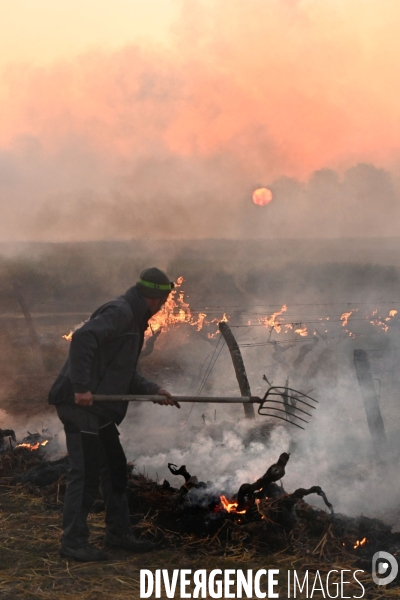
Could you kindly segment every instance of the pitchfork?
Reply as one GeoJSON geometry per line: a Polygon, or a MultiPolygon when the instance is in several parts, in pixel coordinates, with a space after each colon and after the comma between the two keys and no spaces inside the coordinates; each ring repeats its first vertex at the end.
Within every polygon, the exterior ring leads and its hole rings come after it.
{"type": "MultiPolygon", "coordinates": [[[[301,429],[305,430],[297,421],[308,423],[306,419],[295,413],[300,413],[311,418],[313,413],[305,411],[304,407],[315,410],[318,401],[306,394],[288,387],[271,386],[262,398],[255,396],[208,396],[204,397],[192,396],[173,396],[173,399],[179,403],[186,402],[202,403],[239,404],[259,404],[258,414],[262,416],[267,416],[283,420],[301,429]],[[275,411],[285,414],[285,417],[270,412],[275,411]],[[302,406],[302,408],[297,407],[299,402],[302,406]]],[[[94,401],[121,401],[152,402],[156,403],[160,401],[160,395],[95,395],[92,396],[94,401]]]]}

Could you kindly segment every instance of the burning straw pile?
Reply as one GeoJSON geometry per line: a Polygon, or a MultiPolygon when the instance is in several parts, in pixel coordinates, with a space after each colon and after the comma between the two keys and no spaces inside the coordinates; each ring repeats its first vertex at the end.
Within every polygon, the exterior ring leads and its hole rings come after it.
{"type": "MultiPolygon", "coordinates": [[[[335,514],[323,490],[317,486],[288,493],[277,482],[283,477],[290,455],[285,453],[255,483],[243,483],[233,498],[225,490],[217,490],[211,482],[201,482],[183,466],[168,464],[172,482],[155,483],[129,464],[128,495],[135,536],[156,542],[161,549],[149,558],[120,556],[105,567],[94,565],[69,565],[58,558],[62,503],[68,460],[49,461],[37,451],[20,445],[0,455],[0,500],[3,542],[0,547],[4,567],[3,574],[10,573],[19,537],[30,537],[29,556],[35,543],[35,575],[28,575],[19,555],[17,580],[9,581],[5,577],[0,584],[0,595],[7,590],[11,594],[3,597],[23,597],[34,579],[38,586],[37,598],[52,598],[50,589],[68,598],[72,579],[82,595],[72,597],[87,598],[86,592],[91,590],[91,597],[127,598],[139,584],[127,567],[137,569],[140,561],[148,568],[152,561],[158,561],[162,568],[171,568],[174,562],[214,568],[216,559],[235,568],[246,568],[269,564],[272,568],[319,571],[322,576],[332,569],[366,570],[365,574],[359,573],[359,579],[367,590],[366,598],[383,597],[373,585],[370,574],[372,554],[381,549],[395,554],[400,544],[400,537],[380,521],[363,517],[351,518],[335,514]],[[314,494],[322,497],[328,510],[315,509],[304,499],[314,494]],[[79,569],[85,577],[71,575],[71,569],[79,569]],[[20,506],[20,517],[16,520],[16,509],[20,506]],[[39,572],[43,572],[43,581],[39,581],[39,572]]],[[[102,500],[98,498],[90,522],[99,542],[102,535],[102,500]]],[[[395,582],[392,589],[385,589],[385,598],[399,597],[395,582]]]]}

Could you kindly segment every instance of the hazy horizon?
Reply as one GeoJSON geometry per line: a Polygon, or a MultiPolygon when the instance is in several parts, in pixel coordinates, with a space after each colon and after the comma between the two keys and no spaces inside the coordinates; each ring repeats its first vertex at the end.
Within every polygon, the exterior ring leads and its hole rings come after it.
{"type": "Polygon", "coordinates": [[[400,218],[400,166],[398,86],[399,38],[397,28],[400,6],[388,0],[355,1],[331,0],[231,1],[228,6],[221,0],[153,0],[149,3],[117,1],[111,10],[106,2],[96,2],[96,19],[90,19],[92,1],[84,7],[74,0],[61,10],[44,0],[38,0],[34,10],[23,0],[17,13],[13,6],[6,7],[0,29],[2,48],[0,70],[0,236],[7,240],[68,241],[141,237],[157,239],[339,237],[396,235],[400,218]],[[252,192],[259,187],[268,187],[274,195],[271,204],[262,207],[252,204],[252,192]]]}

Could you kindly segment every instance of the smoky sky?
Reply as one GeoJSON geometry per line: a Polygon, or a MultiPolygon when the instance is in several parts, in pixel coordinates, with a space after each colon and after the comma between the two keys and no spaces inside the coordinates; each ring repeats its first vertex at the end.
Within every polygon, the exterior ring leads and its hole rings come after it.
{"type": "Polygon", "coordinates": [[[396,236],[399,221],[398,144],[399,134],[397,35],[395,26],[399,10],[389,2],[370,2],[259,1],[216,2],[180,1],[180,17],[173,26],[170,45],[132,44],[118,50],[91,48],[77,56],[40,66],[27,63],[10,65],[1,72],[0,196],[2,239],[51,241],[122,238],[235,238],[396,236]],[[275,198],[269,207],[254,207],[251,202],[252,191],[259,186],[271,187],[275,198]]]}

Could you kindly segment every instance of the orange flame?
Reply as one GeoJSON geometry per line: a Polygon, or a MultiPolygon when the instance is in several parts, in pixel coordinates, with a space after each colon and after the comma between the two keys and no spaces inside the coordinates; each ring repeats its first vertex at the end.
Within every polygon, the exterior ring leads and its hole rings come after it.
{"type": "MultiPolygon", "coordinates": [[[[180,289],[184,280],[182,276],[176,280],[175,288],[170,294],[161,312],[153,316],[149,323],[150,327],[145,334],[146,338],[158,331],[166,331],[185,322],[200,331],[204,326],[216,325],[214,332],[207,331],[207,337],[212,340],[219,335],[218,325],[220,321],[228,322],[229,318],[225,312],[221,318],[214,318],[208,321],[206,312],[200,312],[193,314],[188,301],[186,300],[184,291],[180,289]]],[[[307,324],[299,322],[284,322],[289,317],[283,314],[288,311],[287,305],[283,304],[281,309],[269,315],[257,317],[258,323],[265,328],[278,334],[291,332],[295,335],[305,338],[310,335],[307,324]]],[[[398,314],[398,310],[392,308],[388,313],[387,317],[378,317],[378,308],[364,312],[366,321],[383,332],[388,332],[390,321],[398,314]]],[[[360,309],[355,307],[350,310],[341,314],[340,319],[345,334],[350,337],[356,337],[357,332],[353,332],[351,326],[347,329],[350,317],[360,309]]],[[[334,326],[337,317],[326,316],[317,318],[326,326],[330,325],[334,326]]],[[[71,341],[74,331],[84,323],[81,323],[67,334],[62,336],[66,341],[71,341]]],[[[253,320],[248,320],[246,325],[251,326],[255,324],[253,320]]],[[[319,333],[316,329],[313,334],[315,337],[319,333]]],[[[325,329],[324,333],[329,333],[329,329],[325,329]]]]}
{"type": "Polygon", "coordinates": [[[300,326],[294,330],[294,333],[296,333],[302,337],[304,337],[308,335],[308,331],[306,326],[300,326]]]}
{"type": "Polygon", "coordinates": [[[398,311],[394,309],[389,311],[389,316],[385,318],[386,323],[387,322],[391,320],[393,318],[398,314],[398,311]]]}
{"type": "MultiPolygon", "coordinates": [[[[170,328],[183,323],[187,323],[192,326],[196,327],[197,331],[201,330],[204,324],[210,324],[206,320],[206,313],[199,313],[197,317],[193,316],[188,302],[185,301],[185,295],[183,291],[179,289],[185,279],[181,276],[176,281],[174,290],[170,293],[162,311],[153,316],[149,322],[150,328],[146,332],[146,337],[161,329],[166,330],[170,328]]],[[[225,313],[221,319],[213,319],[211,322],[227,321],[228,319],[225,313]]],[[[213,338],[216,334],[212,334],[213,338]]]]}
{"type": "Polygon", "coordinates": [[[238,503],[233,502],[229,502],[225,496],[221,494],[220,499],[220,501],[223,507],[223,509],[230,513],[232,512],[238,514],[245,514],[247,510],[241,511],[237,511],[236,509],[238,505],[238,503]]]}
{"type": "Polygon", "coordinates": [[[357,548],[362,546],[369,541],[367,539],[365,536],[360,542],[358,539],[354,545],[354,549],[358,549],[357,548]]]}
{"type": "MultiPolygon", "coordinates": [[[[199,312],[197,317],[192,314],[189,303],[185,301],[185,293],[179,289],[185,279],[181,276],[176,281],[174,290],[170,293],[166,302],[162,310],[151,318],[149,322],[150,327],[145,331],[145,337],[151,336],[156,332],[160,330],[166,331],[170,328],[183,323],[187,323],[200,331],[204,325],[210,325],[210,323],[217,323],[220,321],[229,321],[225,313],[221,319],[216,318],[211,321],[206,321],[207,313],[199,312]]],[[[66,334],[61,337],[70,342],[74,332],[84,323],[82,323],[66,334]]],[[[208,338],[215,338],[219,333],[218,329],[214,334],[208,333],[208,338]]]]}
{"type": "Polygon", "coordinates": [[[37,444],[33,444],[25,443],[17,444],[16,448],[22,447],[25,448],[29,449],[30,451],[34,451],[38,449],[41,446],[46,446],[49,442],[49,440],[46,440],[41,443],[39,442],[35,443],[37,444]]]}
{"type": "Polygon", "coordinates": [[[71,342],[72,338],[74,332],[82,326],[85,322],[86,321],[82,321],[72,329],[69,333],[62,336],[62,338],[70,342],[71,342]]]}
{"type": "Polygon", "coordinates": [[[263,317],[259,318],[259,322],[265,327],[268,328],[272,327],[278,333],[280,333],[281,329],[282,320],[277,318],[282,314],[287,311],[287,306],[284,304],[279,311],[272,314],[271,317],[263,317]]]}
{"type": "Polygon", "coordinates": [[[345,312],[341,315],[340,319],[342,322],[342,326],[345,327],[347,326],[349,318],[353,313],[353,310],[349,311],[351,312],[345,312]]]}
{"type": "MultiPolygon", "coordinates": [[[[370,320],[370,324],[374,325],[373,326],[381,328],[385,333],[389,330],[389,328],[387,324],[382,321],[379,317],[377,317],[370,320]]],[[[385,322],[390,321],[390,317],[386,318],[385,317],[385,322]]],[[[376,313],[376,311],[374,311],[373,314],[374,316],[376,313]]]]}
{"type": "MultiPolygon", "coordinates": [[[[207,324],[215,323],[217,324],[220,322],[228,322],[228,318],[225,312],[224,311],[223,317],[220,319],[216,319],[218,318],[213,319],[208,323],[207,324]]],[[[220,332],[218,328],[215,333],[208,333],[207,336],[209,339],[213,339],[217,337],[217,334],[218,336],[220,332]]]]}

